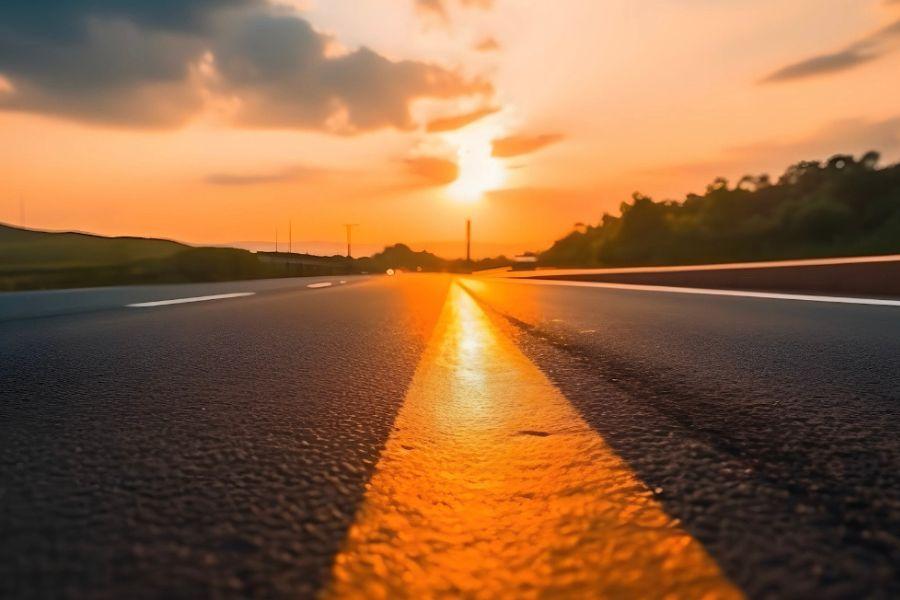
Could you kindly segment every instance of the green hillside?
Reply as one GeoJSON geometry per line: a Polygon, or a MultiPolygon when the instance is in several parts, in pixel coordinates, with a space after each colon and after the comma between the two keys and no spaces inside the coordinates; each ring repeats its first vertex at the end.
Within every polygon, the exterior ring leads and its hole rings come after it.
{"type": "Polygon", "coordinates": [[[234,248],[194,247],[167,240],[129,237],[114,238],[72,232],[56,233],[28,230],[0,224],[0,292],[25,290],[122,285],[205,282],[350,273],[353,266],[341,257],[323,258],[311,262],[302,260],[299,255],[281,255],[281,259],[260,260],[260,255],[234,248]]]}
{"type": "Polygon", "coordinates": [[[870,152],[857,159],[850,155],[836,155],[826,162],[806,161],[790,166],[780,178],[773,180],[767,175],[743,177],[735,186],[718,177],[703,194],[690,194],[680,201],[657,201],[636,193],[632,202],[622,203],[619,216],[605,214],[598,225],[580,228],[557,242],[539,257],[542,265],[584,267],[667,265],[886,254],[900,253],[900,164],[878,168],[879,154],[870,152]]]}
{"type": "Polygon", "coordinates": [[[188,248],[188,246],[168,240],[127,237],[112,238],[72,232],[56,233],[28,230],[0,224],[0,272],[15,272],[89,268],[121,265],[147,260],[168,258],[188,248]]]}

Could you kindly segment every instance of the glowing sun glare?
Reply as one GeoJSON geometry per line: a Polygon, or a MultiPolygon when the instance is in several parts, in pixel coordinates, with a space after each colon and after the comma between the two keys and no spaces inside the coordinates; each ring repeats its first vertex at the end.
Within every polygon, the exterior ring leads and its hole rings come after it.
{"type": "Polygon", "coordinates": [[[450,196],[459,201],[466,202],[474,202],[478,200],[487,192],[501,187],[505,181],[507,173],[503,164],[492,156],[492,147],[489,139],[466,139],[460,141],[458,146],[457,159],[459,174],[457,178],[448,189],[450,196]]]}

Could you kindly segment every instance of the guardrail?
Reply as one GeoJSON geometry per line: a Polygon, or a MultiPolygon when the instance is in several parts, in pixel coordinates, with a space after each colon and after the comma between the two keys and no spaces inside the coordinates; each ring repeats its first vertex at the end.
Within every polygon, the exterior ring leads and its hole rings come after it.
{"type": "Polygon", "coordinates": [[[494,276],[666,286],[803,293],[836,294],[871,296],[900,297],[900,255],[823,259],[665,267],[649,267],[614,269],[543,269],[527,272],[496,273],[494,276]]]}

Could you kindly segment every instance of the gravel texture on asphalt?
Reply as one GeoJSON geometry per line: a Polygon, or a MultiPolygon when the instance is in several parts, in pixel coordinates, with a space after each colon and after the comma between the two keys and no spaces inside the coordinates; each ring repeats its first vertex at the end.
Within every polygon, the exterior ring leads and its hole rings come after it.
{"type": "Polygon", "coordinates": [[[413,297],[397,280],[382,279],[320,291],[281,292],[249,298],[143,311],[119,311],[0,324],[0,597],[192,598],[213,596],[310,597],[321,588],[354,514],[445,298],[448,278],[419,280],[413,297]]]}
{"type": "Polygon", "coordinates": [[[669,513],[706,546],[727,573],[750,597],[887,598],[900,597],[900,310],[895,308],[679,295],[660,293],[476,282],[467,288],[502,321],[524,350],[655,493],[669,513]]]}

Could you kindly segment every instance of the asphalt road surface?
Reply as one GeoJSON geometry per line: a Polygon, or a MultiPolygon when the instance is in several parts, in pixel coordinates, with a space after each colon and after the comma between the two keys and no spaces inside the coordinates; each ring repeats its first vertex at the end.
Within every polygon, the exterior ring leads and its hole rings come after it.
{"type": "Polygon", "coordinates": [[[94,291],[91,302],[78,303],[68,291],[0,296],[0,597],[612,597],[893,598],[900,594],[900,307],[539,285],[493,279],[403,275],[395,277],[302,280],[145,289],[94,291]]]}

